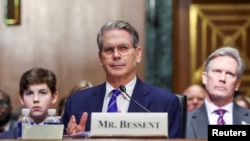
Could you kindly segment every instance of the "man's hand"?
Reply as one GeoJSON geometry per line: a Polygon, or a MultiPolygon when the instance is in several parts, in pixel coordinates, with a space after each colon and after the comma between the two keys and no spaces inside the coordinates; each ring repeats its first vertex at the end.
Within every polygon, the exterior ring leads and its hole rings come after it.
{"type": "Polygon", "coordinates": [[[84,112],[81,117],[80,123],[81,124],[77,125],[76,120],[74,115],[71,116],[70,120],[66,129],[67,135],[73,135],[80,132],[84,132],[85,130],[86,122],[88,117],[88,113],[86,112],[84,112]]]}

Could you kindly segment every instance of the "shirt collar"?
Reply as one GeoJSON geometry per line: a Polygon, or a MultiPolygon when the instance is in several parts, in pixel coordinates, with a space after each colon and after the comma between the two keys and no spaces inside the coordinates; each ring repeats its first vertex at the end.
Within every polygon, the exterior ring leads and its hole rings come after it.
{"type": "MultiPolygon", "coordinates": [[[[126,93],[131,97],[136,83],[137,78],[136,80],[136,75],[130,82],[124,85],[126,89],[126,93]]],[[[112,94],[111,91],[116,88],[112,87],[110,83],[108,82],[106,82],[106,93],[109,98],[112,94]]],[[[125,95],[122,96],[127,97],[125,98],[130,99],[125,95]]]]}
{"type": "Polygon", "coordinates": [[[205,101],[207,112],[210,114],[212,114],[215,110],[220,109],[224,109],[228,112],[231,113],[232,112],[233,102],[230,103],[222,107],[218,107],[216,106],[212,103],[207,100],[207,99],[206,97],[205,101]]]}

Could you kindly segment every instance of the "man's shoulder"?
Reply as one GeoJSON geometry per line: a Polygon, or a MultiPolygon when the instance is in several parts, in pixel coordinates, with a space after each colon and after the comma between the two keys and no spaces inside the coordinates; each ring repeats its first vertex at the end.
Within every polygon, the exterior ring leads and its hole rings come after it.
{"type": "Polygon", "coordinates": [[[166,93],[173,93],[171,91],[166,89],[152,84],[145,82],[141,81],[140,84],[141,87],[143,87],[143,89],[150,91],[158,91],[166,93]]]}
{"type": "Polygon", "coordinates": [[[245,108],[240,106],[235,103],[234,104],[233,112],[236,111],[237,111],[241,114],[245,116],[250,116],[250,109],[245,108]]]}
{"type": "Polygon", "coordinates": [[[18,121],[19,120],[11,119],[10,122],[10,127],[8,128],[12,129],[16,127],[17,127],[18,121]]]}
{"type": "Polygon", "coordinates": [[[163,100],[167,99],[169,100],[178,99],[178,98],[174,93],[169,90],[153,85],[148,83],[143,82],[141,86],[135,89],[140,89],[140,91],[142,91],[146,94],[151,97],[157,97],[158,100],[159,98],[163,100]]]}
{"type": "Polygon", "coordinates": [[[145,90],[152,91],[157,91],[167,93],[172,93],[172,92],[166,89],[152,84],[146,83],[144,81],[143,86],[143,87],[145,90]]]}
{"type": "Polygon", "coordinates": [[[203,105],[202,105],[198,108],[191,111],[188,111],[188,118],[191,119],[191,117],[195,119],[196,118],[198,117],[196,116],[202,115],[203,115],[203,116],[207,114],[206,108],[204,103],[203,105]]]}
{"type": "Polygon", "coordinates": [[[18,131],[18,127],[14,127],[16,128],[13,128],[0,134],[0,139],[16,139],[17,137],[18,131]]]}

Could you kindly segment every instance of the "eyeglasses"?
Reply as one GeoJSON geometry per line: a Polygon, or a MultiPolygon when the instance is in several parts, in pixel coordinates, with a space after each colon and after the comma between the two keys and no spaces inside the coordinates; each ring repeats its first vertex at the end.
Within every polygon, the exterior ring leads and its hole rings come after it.
{"type": "Polygon", "coordinates": [[[0,106],[3,107],[7,107],[9,104],[9,102],[4,100],[0,100],[0,106]]]}
{"type": "Polygon", "coordinates": [[[116,47],[103,47],[102,52],[103,53],[105,57],[109,58],[113,56],[116,50],[117,50],[117,51],[120,55],[125,56],[129,55],[130,51],[133,47],[131,47],[127,45],[119,45],[116,47]]]}

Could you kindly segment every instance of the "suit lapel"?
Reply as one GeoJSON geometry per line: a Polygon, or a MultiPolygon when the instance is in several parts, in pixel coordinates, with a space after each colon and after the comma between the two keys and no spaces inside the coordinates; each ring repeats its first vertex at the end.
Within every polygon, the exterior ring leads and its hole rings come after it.
{"type": "Polygon", "coordinates": [[[90,97],[92,97],[90,101],[88,101],[88,103],[90,111],[99,112],[103,111],[102,110],[104,100],[106,89],[106,83],[104,83],[100,85],[93,91],[93,95],[90,97]]]}
{"type": "MultiPolygon", "coordinates": [[[[136,84],[133,91],[132,98],[146,108],[148,107],[149,103],[150,103],[149,100],[146,100],[145,94],[146,96],[147,94],[147,93],[143,86],[143,82],[138,78],[137,79],[136,84]],[[147,103],[146,101],[148,101],[147,103]]],[[[132,101],[134,100],[130,100],[130,102],[128,112],[144,112],[146,111],[142,108],[137,104],[135,104],[137,103],[132,101]]]]}
{"type": "Polygon", "coordinates": [[[249,111],[245,109],[244,109],[235,103],[233,103],[233,124],[241,125],[243,120],[244,122],[249,123],[250,119],[249,115],[249,111]]]}
{"type": "Polygon", "coordinates": [[[239,124],[240,123],[241,125],[240,120],[242,121],[242,119],[240,119],[241,115],[240,116],[241,112],[240,114],[239,109],[236,104],[233,104],[233,112],[232,110],[233,114],[233,124],[239,124]]]}
{"type": "Polygon", "coordinates": [[[208,118],[205,106],[205,104],[203,104],[201,108],[192,116],[192,120],[193,119],[191,124],[193,124],[195,131],[196,135],[198,138],[202,138],[207,137],[208,133],[208,127],[209,121],[208,123],[208,118]]]}

